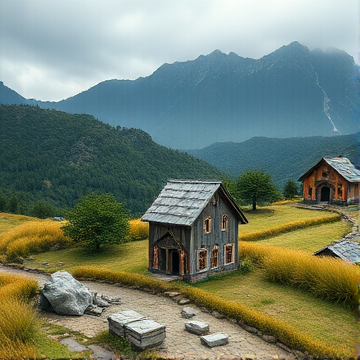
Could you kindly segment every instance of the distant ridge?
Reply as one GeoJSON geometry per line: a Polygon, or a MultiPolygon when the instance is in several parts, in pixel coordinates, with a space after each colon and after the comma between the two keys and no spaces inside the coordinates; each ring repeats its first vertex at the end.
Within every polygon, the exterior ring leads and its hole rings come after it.
{"type": "Polygon", "coordinates": [[[323,157],[335,157],[341,155],[348,158],[356,166],[360,168],[360,133],[357,134],[322,137],[287,138],[281,139],[261,137],[255,137],[244,142],[238,143],[227,142],[225,143],[217,143],[200,150],[187,151],[193,155],[203,159],[221,170],[230,174],[235,177],[238,177],[247,170],[262,170],[270,174],[275,183],[281,191],[288,180],[296,182],[298,178],[323,157]]]}

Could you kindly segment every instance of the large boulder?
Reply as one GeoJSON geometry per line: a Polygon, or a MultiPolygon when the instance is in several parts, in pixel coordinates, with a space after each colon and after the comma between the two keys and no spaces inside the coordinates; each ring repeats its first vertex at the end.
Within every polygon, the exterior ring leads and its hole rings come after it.
{"type": "Polygon", "coordinates": [[[46,304],[51,305],[47,307],[52,308],[55,312],[61,315],[76,315],[80,316],[83,315],[88,306],[92,304],[92,296],[88,289],[81,283],[72,277],[72,275],[65,271],[59,271],[51,275],[51,278],[49,282],[45,283],[44,287],[40,292],[40,296],[42,297],[41,302],[44,306],[42,307],[46,309],[46,304]]]}

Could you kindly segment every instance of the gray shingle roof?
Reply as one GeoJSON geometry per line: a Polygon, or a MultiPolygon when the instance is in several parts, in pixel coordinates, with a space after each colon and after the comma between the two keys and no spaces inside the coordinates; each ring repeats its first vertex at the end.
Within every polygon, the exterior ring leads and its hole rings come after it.
{"type": "Polygon", "coordinates": [[[154,202],[142,217],[143,221],[189,226],[194,222],[201,213],[217,190],[221,187],[224,192],[244,223],[248,222],[245,217],[225,189],[220,181],[181,180],[169,180],[154,202]]]}
{"type": "Polygon", "coordinates": [[[324,158],[325,161],[340,174],[348,181],[351,182],[360,182],[360,170],[357,169],[347,158],[343,157],[336,157],[334,158],[324,158]]]}
{"type": "Polygon", "coordinates": [[[353,263],[360,263],[360,243],[347,240],[342,240],[338,242],[337,242],[322,249],[316,252],[315,251],[315,255],[320,255],[327,250],[329,250],[335,255],[341,259],[353,263]]]}

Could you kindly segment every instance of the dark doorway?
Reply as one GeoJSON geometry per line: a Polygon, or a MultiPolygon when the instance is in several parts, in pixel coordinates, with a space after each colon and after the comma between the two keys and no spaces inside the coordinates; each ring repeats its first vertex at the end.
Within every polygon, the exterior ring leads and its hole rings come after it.
{"type": "Polygon", "coordinates": [[[161,271],[165,271],[167,270],[166,267],[166,262],[167,264],[166,257],[166,251],[167,253],[166,249],[162,248],[160,248],[160,254],[159,263],[159,267],[161,271]]]}
{"type": "Polygon", "coordinates": [[[320,201],[323,202],[329,202],[330,198],[330,188],[325,186],[321,188],[321,196],[320,201]]]}
{"type": "Polygon", "coordinates": [[[171,250],[171,259],[172,269],[171,273],[174,274],[179,274],[179,262],[180,264],[179,258],[179,254],[177,250],[173,250],[172,252],[171,250]]]}

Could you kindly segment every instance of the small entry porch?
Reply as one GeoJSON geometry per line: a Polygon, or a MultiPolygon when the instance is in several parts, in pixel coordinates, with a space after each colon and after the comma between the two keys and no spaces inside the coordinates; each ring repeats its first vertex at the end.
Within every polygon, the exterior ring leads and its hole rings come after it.
{"type": "Polygon", "coordinates": [[[154,271],[168,275],[177,276],[183,276],[187,274],[187,255],[185,249],[169,234],[160,239],[153,245],[151,253],[152,253],[152,257],[149,258],[149,267],[150,271],[154,271]]]}

